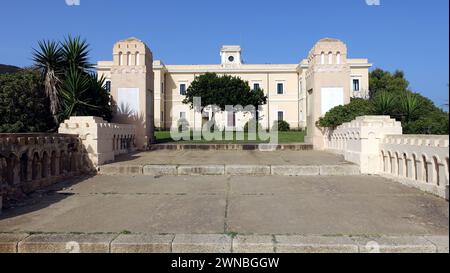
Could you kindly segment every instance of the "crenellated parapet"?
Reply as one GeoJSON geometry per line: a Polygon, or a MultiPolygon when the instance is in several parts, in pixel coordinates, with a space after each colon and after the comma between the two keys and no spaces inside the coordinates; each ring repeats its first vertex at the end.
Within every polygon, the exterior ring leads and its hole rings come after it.
{"type": "Polygon", "coordinates": [[[65,178],[92,171],[92,167],[80,140],[77,135],[53,134],[0,134],[0,199],[7,200],[19,200],[23,195],[57,182],[65,178]]]}
{"type": "Polygon", "coordinates": [[[135,151],[137,147],[136,142],[136,128],[134,125],[109,123],[98,117],[72,117],[60,125],[59,133],[64,134],[73,134],[78,135],[83,146],[86,150],[89,158],[95,167],[114,161],[115,156],[135,151]]]}
{"type": "Polygon", "coordinates": [[[8,203],[15,200],[20,200],[24,195],[66,179],[88,173],[95,172],[98,166],[113,161],[116,155],[132,152],[136,149],[136,130],[134,125],[126,125],[109,123],[98,117],[72,117],[60,125],[59,134],[0,134],[0,210],[3,202],[8,203]]]}
{"type": "Polygon", "coordinates": [[[449,171],[449,135],[403,135],[401,123],[387,116],[363,116],[333,129],[326,130],[325,139],[325,149],[344,155],[346,160],[358,164],[362,173],[383,175],[408,185],[414,186],[423,190],[448,199],[449,171]]]}

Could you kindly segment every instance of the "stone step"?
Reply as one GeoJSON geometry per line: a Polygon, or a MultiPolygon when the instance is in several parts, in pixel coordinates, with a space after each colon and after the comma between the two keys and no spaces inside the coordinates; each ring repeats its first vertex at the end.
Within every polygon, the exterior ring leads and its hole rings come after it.
{"type": "Polygon", "coordinates": [[[44,234],[4,234],[0,233],[0,253],[449,253],[448,244],[449,236],[339,236],[271,235],[250,235],[210,234],[110,234],[44,234]]]}
{"type": "Polygon", "coordinates": [[[222,150],[220,151],[229,150],[255,151],[258,150],[265,151],[269,150],[274,151],[310,151],[314,149],[312,144],[299,143],[285,144],[186,144],[168,143],[166,144],[155,144],[150,146],[149,150],[153,151],[160,150],[200,150],[204,151],[211,150],[222,150]]]}
{"type": "Polygon", "coordinates": [[[303,165],[214,165],[173,165],[169,164],[159,165],[137,165],[115,164],[99,166],[99,174],[106,175],[135,175],[158,176],[200,176],[217,175],[244,176],[340,176],[359,175],[361,174],[359,166],[350,164],[313,166],[303,165]]]}

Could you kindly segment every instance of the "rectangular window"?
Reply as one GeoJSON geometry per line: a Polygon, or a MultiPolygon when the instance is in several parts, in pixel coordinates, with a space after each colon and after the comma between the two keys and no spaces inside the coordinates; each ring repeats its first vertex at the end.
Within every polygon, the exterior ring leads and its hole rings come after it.
{"type": "Polygon", "coordinates": [[[164,123],[164,112],[161,112],[161,122],[164,123]]]}
{"type": "Polygon", "coordinates": [[[180,95],[186,95],[186,84],[180,84],[180,95]]]}
{"type": "Polygon", "coordinates": [[[186,119],[186,112],[180,112],[180,119],[186,119]]]}
{"type": "Polygon", "coordinates": [[[277,94],[282,95],[280,94],[284,94],[284,84],[282,83],[278,83],[277,86],[277,94]]]}
{"type": "Polygon", "coordinates": [[[111,81],[106,81],[105,88],[108,93],[112,92],[111,91],[111,81]]]}
{"type": "Polygon", "coordinates": [[[163,95],[164,91],[164,82],[162,82],[161,85],[161,92],[163,95]]]}
{"type": "Polygon", "coordinates": [[[284,112],[280,111],[278,113],[278,121],[284,121],[284,112]]]}
{"type": "Polygon", "coordinates": [[[254,83],[253,88],[253,90],[259,90],[260,88],[260,84],[258,83],[254,83]]]}
{"type": "Polygon", "coordinates": [[[228,112],[227,115],[228,115],[227,120],[227,126],[230,127],[235,127],[236,122],[234,121],[236,121],[236,117],[235,112],[228,112]]]}
{"type": "Polygon", "coordinates": [[[360,83],[359,79],[354,79],[353,82],[353,91],[360,91],[360,83]]]}

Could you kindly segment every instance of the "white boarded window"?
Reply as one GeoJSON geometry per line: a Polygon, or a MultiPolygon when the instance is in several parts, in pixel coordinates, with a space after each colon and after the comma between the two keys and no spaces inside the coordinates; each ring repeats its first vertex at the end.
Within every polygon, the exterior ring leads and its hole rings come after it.
{"type": "Polygon", "coordinates": [[[333,53],[331,52],[329,52],[328,57],[328,64],[332,64],[333,62],[333,53]]]}
{"type": "Polygon", "coordinates": [[[325,54],[323,51],[321,54],[321,64],[325,64],[325,54]]]}
{"type": "Polygon", "coordinates": [[[335,107],[340,105],[344,105],[344,93],[343,88],[338,87],[340,88],[322,88],[321,91],[321,105],[322,115],[324,115],[330,110],[335,107]]]}
{"type": "Polygon", "coordinates": [[[339,51],[336,56],[336,61],[338,65],[341,64],[341,55],[339,51]]]}
{"type": "Polygon", "coordinates": [[[139,88],[119,88],[118,91],[118,100],[117,100],[119,111],[120,113],[125,115],[136,116],[140,113],[139,102],[139,88]]]}

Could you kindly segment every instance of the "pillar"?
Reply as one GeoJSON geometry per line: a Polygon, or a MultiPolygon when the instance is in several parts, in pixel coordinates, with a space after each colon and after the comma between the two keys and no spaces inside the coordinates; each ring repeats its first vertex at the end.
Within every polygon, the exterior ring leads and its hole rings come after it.
{"type": "Polygon", "coordinates": [[[131,124],[136,126],[136,143],[138,149],[146,149],[154,140],[154,86],[153,63],[153,55],[149,48],[141,41],[135,38],[130,38],[118,42],[114,45],[113,52],[113,65],[111,69],[111,94],[116,106],[113,122],[124,124],[131,124]],[[126,61],[126,57],[129,52],[132,55],[131,62],[126,61]]]}

